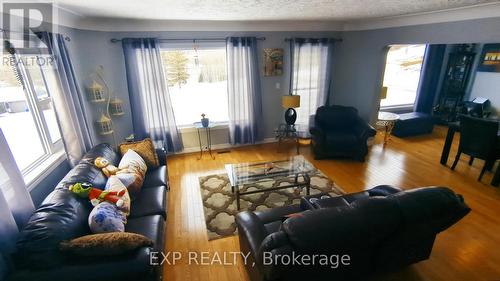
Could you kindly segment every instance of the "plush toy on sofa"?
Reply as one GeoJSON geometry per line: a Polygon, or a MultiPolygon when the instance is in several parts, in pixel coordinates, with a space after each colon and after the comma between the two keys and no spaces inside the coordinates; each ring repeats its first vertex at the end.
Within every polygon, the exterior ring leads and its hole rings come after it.
{"type": "Polygon", "coordinates": [[[130,193],[134,195],[138,195],[142,186],[147,169],[147,166],[144,160],[138,153],[131,149],[129,149],[123,156],[118,166],[111,165],[109,161],[102,157],[97,157],[94,161],[95,166],[101,169],[104,174],[109,178],[115,175],[122,182],[130,193]]]}
{"type": "Polygon", "coordinates": [[[120,169],[115,166],[110,164],[109,160],[108,160],[103,157],[97,157],[94,161],[94,165],[98,168],[102,170],[102,171],[108,178],[111,176],[116,174],[120,169]]]}
{"type": "Polygon", "coordinates": [[[75,183],[69,187],[69,190],[78,196],[84,198],[88,198],[93,206],[95,206],[104,201],[109,202],[115,204],[119,208],[123,206],[124,202],[121,197],[125,195],[127,190],[123,189],[119,191],[104,191],[93,187],[87,183],[75,183]]]}

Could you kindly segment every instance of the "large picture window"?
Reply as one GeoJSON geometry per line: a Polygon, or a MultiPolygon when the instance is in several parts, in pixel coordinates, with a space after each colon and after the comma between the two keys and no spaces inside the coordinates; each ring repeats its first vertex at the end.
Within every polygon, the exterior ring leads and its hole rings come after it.
{"type": "Polygon", "coordinates": [[[326,38],[318,39],[311,38],[307,39],[296,38],[291,40],[292,71],[292,79],[291,90],[292,94],[300,96],[300,107],[297,108],[297,119],[296,124],[309,128],[311,119],[316,113],[317,108],[326,104],[329,93],[330,87],[332,63],[333,45],[334,40],[326,38]]]}
{"type": "Polygon", "coordinates": [[[383,84],[387,89],[387,95],[385,99],[382,99],[380,104],[381,108],[400,107],[410,107],[414,105],[416,97],[424,55],[427,46],[423,44],[417,44],[415,45],[392,45],[387,54],[383,84]]]}
{"type": "Polygon", "coordinates": [[[224,45],[220,46],[199,46],[182,46],[163,48],[161,53],[164,70],[176,120],[178,127],[185,127],[192,126],[194,122],[200,122],[202,112],[209,118],[211,122],[228,122],[227,74],[226,71],[226,51],[224,45]]]}
{"type": "Polygon", "coordinates": [[[0,65],[0,125],[17,164],[24,176],[50,156],[63,150],[60,132],[48,87],[48,79],[52,79],[45,74],[44,68],[52,68],[55,63],[49,55],[10,55],[2,54],[2,61],[0,65]]]}

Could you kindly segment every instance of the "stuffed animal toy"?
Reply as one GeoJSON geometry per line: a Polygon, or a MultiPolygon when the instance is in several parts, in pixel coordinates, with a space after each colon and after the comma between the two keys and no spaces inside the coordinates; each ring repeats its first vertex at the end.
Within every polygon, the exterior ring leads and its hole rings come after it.
{"type": "Polygon", "coordinates": [[[75,183],[69,187],[69,190],[78,196],[82,198],[88,198],[93,206],[95,206],[104,201],[115,204],[119,208],[123,206],[125,202],[120,198],[126,194],[126,190],[125,188],[119,191],[104,191],[93,187],[87,183],[75,183]]]}
{"type": "Polygon", "coordinates": [[[130,149],[124,154],[121,160],[119,167],[110,164],[108,160],[102,157],[97,157],[94,161],[95,166],[101,169],[104,174],[109,178],[113,176],[117,176],[120,181],[124,184],[128,191],[132,194],[138,194],[142,185],[144,181],[144,177],[147,170],[147,166],[141,156],[134,151],[130,149]]]}
{"type": "Polygon", "coordinates": [[[110,164],[108,160],[103,157],[97,157],[94,162],[94,164],[97,168],[101,169],[104,174],[109,178],[111,176],[116,174],[121,169],[119,169],[115,166],[110,164]]]}

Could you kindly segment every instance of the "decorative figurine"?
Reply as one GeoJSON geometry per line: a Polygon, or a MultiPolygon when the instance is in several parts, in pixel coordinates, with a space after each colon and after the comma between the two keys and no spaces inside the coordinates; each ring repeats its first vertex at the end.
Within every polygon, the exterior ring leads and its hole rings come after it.
{"type": "Polygon", "coordinates": [[[201,121],[202,126],[206,128],[207,127],[209,126],[209,119],[204,117],[207,116],[203,113],[200,115],[202,116],[201,121]]]}

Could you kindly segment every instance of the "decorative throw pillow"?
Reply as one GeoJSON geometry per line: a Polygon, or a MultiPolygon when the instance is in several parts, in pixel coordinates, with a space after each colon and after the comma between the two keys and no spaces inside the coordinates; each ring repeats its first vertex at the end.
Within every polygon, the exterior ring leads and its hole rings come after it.
{"type": "Polygon", "coordinates": [[[125,194],[121,197],[122,202],[123,202],[122,206],[117,207],[127,216],[130,214],[130,210],[131,202],[130,196],[126,187],[119,178],[119,176],[113,175],[109,177],[105,187],[105,191],[118,192],[125,190],[125,194]]]}
{"type": "Polygon", "coordinates": [[[92,233],[122,232],[125,230],[126,218],[125,214],[121,211],[120,211],[116,205],[106,202],[102,202],[93,208],[88,218],[88,222],[90,229],[92,233]]]}
{"type": "Polygon", "coordinates": [[[82,256],[109,256],[122,254],[142,247],[148,247],[153,245],[153,241],[143,235],[126,232],[112,232],[114,233],[93,234],[84,236],[68,241],[64,241],[60,243],[60,250],[66,252],[82,256]]]}
{"type": "Polygon", "coordinates": [[[129,149],[131,149],[135,151],[144,159],[146,163],[149,168],[155,168],[159,166],[159,160],[157,155],[152,141],[149,137],[141,141],[123,143],[119,145],[119,149],[122,156],[124,156],[129,149]]]}
{"type": "Polygon", "coordinates": [[[147,169],[147,165],[140,155],[130,148],[124,155],[121,160],[118,166],[119,170],[116,174],[117,178],[126,186],[128,190],[131,194],[136,195],[139,193],[142,186],[147,169]]]}

